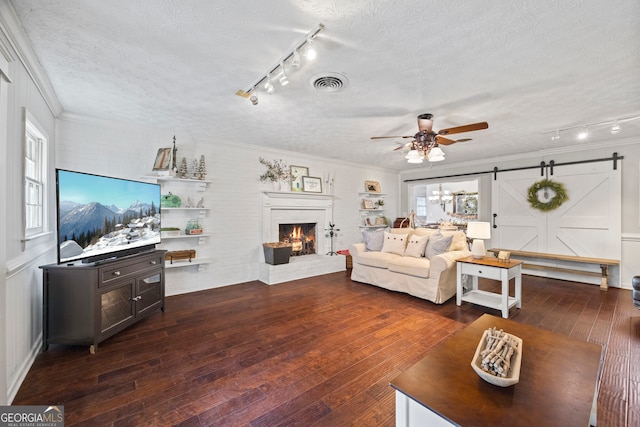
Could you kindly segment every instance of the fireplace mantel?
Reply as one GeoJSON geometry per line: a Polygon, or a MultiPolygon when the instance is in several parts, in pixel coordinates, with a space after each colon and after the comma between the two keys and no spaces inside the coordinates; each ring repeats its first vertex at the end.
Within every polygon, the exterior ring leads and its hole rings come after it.
{"type": "Polygon", "coordinates": [[[259,279],[269,284],[338,271],[344,270],[344,260],[340,260],[341,257],[324,255],[330,251],[330,241],[326,236],[325,231],[333,221],[333,208],[334,196],[328,194],[264,191],[262,197],[262,208],[263,220],[262,225],[263,243],[279,241],[279,223],[316,223],[316,248],[317,254],[297,257],[288,264],[270,266],[261,261],[259,279]]]}

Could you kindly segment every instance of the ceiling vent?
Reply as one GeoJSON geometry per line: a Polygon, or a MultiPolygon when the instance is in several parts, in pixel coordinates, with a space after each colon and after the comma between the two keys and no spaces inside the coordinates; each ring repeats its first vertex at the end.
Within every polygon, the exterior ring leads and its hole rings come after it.
{"type": "Polygon", "coordinates": [[[341,90],[347,86],[348,82],[347,77],[341,74],[337,73],[333,73],[323,73],[314,75],[310,80],[310,84],[317,90],[321,92],[337,92],[341,90]]]}

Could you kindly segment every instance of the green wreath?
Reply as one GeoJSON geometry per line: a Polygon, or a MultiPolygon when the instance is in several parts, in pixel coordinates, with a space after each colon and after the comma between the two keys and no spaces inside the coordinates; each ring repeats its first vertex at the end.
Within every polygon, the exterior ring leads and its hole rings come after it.
{"type": "Polygon", "coordinates": [[[530,204],[532,208],[545,212],[556,209],[563,203],[568,200],[568,196],[563,184],[552,181],[548,179],[544,179],[533,184],[528,190],[528,195],[527,200],[530,204]],[[540,201],[538,197],[538,192],[544,189],[546,194],[547,189],[552,190],[555,194],[555,196],[545,203],[540,201]]]}

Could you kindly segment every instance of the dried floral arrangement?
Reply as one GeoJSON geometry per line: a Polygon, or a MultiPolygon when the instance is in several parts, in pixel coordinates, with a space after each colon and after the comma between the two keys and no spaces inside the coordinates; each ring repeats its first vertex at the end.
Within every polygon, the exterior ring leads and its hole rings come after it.
{"type": "Polygon", "coordinates": [[[259,178],[261,182],[275,182],[282,181],[286,180],[290,178],[290,168],[284,161],[280,159],[272,161],[269,161],[261,157],[260,156],[259,162],[266,167],[266,171],[262,174],[261,174],[259,178]]]}

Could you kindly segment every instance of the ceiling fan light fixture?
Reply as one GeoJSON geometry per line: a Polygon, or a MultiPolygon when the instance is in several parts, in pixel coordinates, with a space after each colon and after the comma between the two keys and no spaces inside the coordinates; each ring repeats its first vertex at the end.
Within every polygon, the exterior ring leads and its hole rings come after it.
{"type": "Polygon", "coordinates": [[[408,160],[413,159],[420,159],[421,157],[419,153],[416,149],[411,149],[404,158],[408,160]]]}
{"type": "Polygon", "coordinates": [[[437,162],[445,160],[445,155],[443,151],[437,146],[434,146],[429,152],[428,156],[428,160],[431,162],[437,162]]]}

